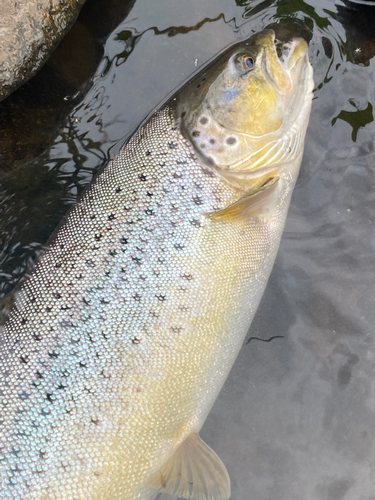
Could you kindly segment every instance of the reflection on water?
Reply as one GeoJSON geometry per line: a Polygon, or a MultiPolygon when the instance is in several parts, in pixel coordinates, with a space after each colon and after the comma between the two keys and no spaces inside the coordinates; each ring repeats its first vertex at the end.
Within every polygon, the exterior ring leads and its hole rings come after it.
{"type": "Polygon", "coordinates": [[[227,465],[233,482],[233,500],[375,500],[375,365],[373,292],[375,261],[374,202],[375,128],[373,118],[374,97],[375,7],[337,0],[336,4],[318,0],[303,1],[193,0],[189,2],[138,0],[134,2],[111,0],[111,7],[100,11],[102,0],[89,0],[70,36],[40,74],[2,104],[0,117],[0,184],[0,295],[5,296],[18,282],[59,221],[105,161],[116,154],[124,139],[161,100],[213,55],[232,42],[266,26],[275,26],[280,40],[296,34],[309,40],[316,87],[301,174],[295,191],[280,252],[249,336],[274,340],[264,343],[255,339],[244,346],[228,380],[203,429],[203,438],[214,448],[227,465]]]}
{"type": "Polygon", "coordinates": [[[370,101],[365,109],[360,109],[358,105],[351,99],[349,99],[349,103],[354,107],[355,111],[351,111],[341,110],[339,114],[332,120],[332,125],[335,125],[336,121],[340,119],[348,123],[352,128],[352,132],[351,137],[353,142],[356,142],[359,129],[370,123],[374,120],[373,115],[373,107],[370,101]]]}

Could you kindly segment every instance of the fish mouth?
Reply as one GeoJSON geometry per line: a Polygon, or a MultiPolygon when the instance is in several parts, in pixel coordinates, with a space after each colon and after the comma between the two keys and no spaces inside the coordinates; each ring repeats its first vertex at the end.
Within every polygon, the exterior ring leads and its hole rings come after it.
{"type": "Polygon", "coordinates": [[[296,82],[295,73],[299,73],[302,69],[300,64],[302,60],[307,60],[308,44],[303,38],[296,37],[287,42],[282,45],[280,58],[276,49],[276,38],[275,33],[271,28],[264,31],[262,56],[262,70],[279,94],[284,95],[288,94],[293,88],[296,82]]]}
{"type": "Polygon", "coordinates": [[[291,40],[283,45],[283,51],[281,56],[279,60],[285,70],[289,71],[292,70],[301,57],[306,57],[308,49],[308,45],[306,41],[302,38],[297,37],[291,40]]]}

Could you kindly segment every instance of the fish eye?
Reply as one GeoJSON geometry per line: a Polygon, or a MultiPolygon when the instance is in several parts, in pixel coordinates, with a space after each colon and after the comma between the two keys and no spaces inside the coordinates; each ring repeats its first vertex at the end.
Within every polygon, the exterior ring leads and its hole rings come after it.
{"type": "Polygon", "coordinates": [[[239,55],[236,62],[239,69],[244,72],[247,72],[255,68],[255,61],[253,57],[251,55],[247,54],[242,54],[240,55],[239,55]]]}
{"type": "Polygon", "coordinates": [[[254,64],[254,59],[250,56],[244,57],[243,59],[244,67],[245,65],[248,69],[252,69],[253,68],[255,63],[254,64]]]}

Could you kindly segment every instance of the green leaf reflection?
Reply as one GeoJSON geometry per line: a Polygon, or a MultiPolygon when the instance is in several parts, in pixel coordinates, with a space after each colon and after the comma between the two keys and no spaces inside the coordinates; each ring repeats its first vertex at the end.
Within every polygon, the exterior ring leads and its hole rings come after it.
{"type": "Polygon", "coordinates": [[[348,123],[352,128],[352,138],[353,142],[356,142],[359,129],[364,127],[368,124],[374,121],[373,112],[373,107],[371,103],[368,103],[366,109],[358,109],[357,105],[353,100],[349,100],[349,102],[357,111],[348,111],[342,110],[337,116],[333,118],[332,123],[332,127],[338,119],[342,120],[348,123]]]}

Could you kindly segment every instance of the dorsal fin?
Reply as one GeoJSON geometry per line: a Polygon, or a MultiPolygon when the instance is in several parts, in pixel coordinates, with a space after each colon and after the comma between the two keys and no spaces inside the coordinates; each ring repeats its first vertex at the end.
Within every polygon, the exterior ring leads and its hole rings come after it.
{"type": "Polygon", "coordinates": [[[159,497],[165,500],[173,500],[179,498],[199,500],[228,500],[230,496],[230,481],[228,473],[223,463],[213,450],[206,445],[196,433],[192,433],[188,437],[179,447],[171,457],[166,461],[157,473],[150,477],[147,481],[148,486],[163,494],[159,497]]]}

